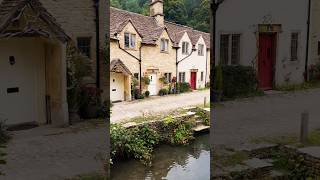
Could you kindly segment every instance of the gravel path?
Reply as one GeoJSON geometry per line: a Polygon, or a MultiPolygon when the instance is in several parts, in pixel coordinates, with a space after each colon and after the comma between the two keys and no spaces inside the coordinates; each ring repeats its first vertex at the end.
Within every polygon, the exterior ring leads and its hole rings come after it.
{"type": "Polygon", "coordinates": [[[211,136],[214,144],[220,144],[231,146],[238,146],[250,142],[253,138],[262,137],[277,136],[295,133],[295,134],[299,134],[300,126],[301,113],[305,110],[309,111],[310,115],[309,125],[311,129],[316,129],[320,128],[320,89],[313,89],[313,90],[290,93],[272,94],[261,97],[247,99],[224,103],[222,107],[215,108],[210,117],[214,117],[212,128],[214,128],[211,136]]]}
{"type": "Polygon", "coordinates": [[[207,102],[209,102],[210,94],[210,90],[204,90],[202,91],[198,91],[190,93],[186,93],[177,95],[173,95],[162,97],[153,97],[140,101],[127,102],[115,103],[112,109],[111,122],[114,123],[120,122],[130,118],[141,116],[144,114],[149,114],[166,112],[180,108],[197,105],[204,103],[204,97],[207,97],[207,102]]]}
{"type": "Polygon", "coordinates": [[[55,128],[47,126],[40,127],[28,130],[14,132],[13,136],[9,143],[7,150],[8,155],[6,157],[7,164],[0,167],[1,172],[5,173],[5,176],[0,176],[0,179],[11,180],[62,180],[82,174],[97,172],[103,173],[103,164],[106,153],[106,128],[91,129],[91,130],[76,132],[69,132],[70,129],[66,128],[55,128]]]}

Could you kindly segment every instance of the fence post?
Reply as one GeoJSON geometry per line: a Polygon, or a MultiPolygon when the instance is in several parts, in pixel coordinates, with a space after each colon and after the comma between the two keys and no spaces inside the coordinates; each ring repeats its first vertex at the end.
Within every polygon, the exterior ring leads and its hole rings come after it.
{"type": "Polygon", "coordinates": [[[309,113],[306,111],[304,111],[301,115],[301,121],[300,136],[300,142],[303,144],[307,143],[308,139],[308,131],[309,117],[309,113]]]}

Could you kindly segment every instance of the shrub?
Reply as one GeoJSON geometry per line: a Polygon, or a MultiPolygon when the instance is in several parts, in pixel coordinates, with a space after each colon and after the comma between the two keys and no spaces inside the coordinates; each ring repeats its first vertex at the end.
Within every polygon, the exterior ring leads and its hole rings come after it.
{"type": "Polygon", "coordinates": [[[195,139],[194,138],[192,130],[193,125],[194,125],[192,121],[187,121],[177,120],[172,117],[173,116],[169,116],[165,118],[163,124],[165,131],[167,131],[167,135],[166,140],[167,141],[171,144],[176,145],[183,145],[188,144],[191,140],[195,139]]]}
{"type": "Polygon", "coordinates": [[[145,85],[149,85],[150,83],[150,78],[147,76],[145,76],[141,78],[143,84],[145,85]]]}
{"type": "Polygon", "coordinates": [[[219,72],[219,66],[215,67],[214,70],[214,74],[216,74],[216,76],[214,80],[215,88],[213,89],[218,89],[216,90],[222,89],[224,99],[225,98],[233,98],[239,96],[244,96],[257,92],[257,88],[258,82],[256,78],[256,74],[254,68],[253,68],[249,66],[243,66],[237,65],[239,66],[221,66],[221,73],[217,72],[218,70],[219,72]],[[220,73],[222,77],[217,77],[220,73]],[[223,86],[222,84],[223,81],[223,86]]]}
{"type": "Polygon", "coordinates": [[[148,97],[150,96],[150,92],[148,91],[145,92],[145,97],[149,98],[148,97]]]}
{"type": "Polygon", "coordinates": [[[189,92],[191,91],[191,87],[189,83],[185,82],[180,82],[178,83],[177,84],[177,89],[180,93],[189,92]]]}
{"type": "Polygon", "coordinates": [[[158,133],[152,129],[147,125],[142,126],[144,127],[138,127],[130,129],[127,129],[117,124],[113,124],[110,129],[111,151],[111,158],[114,159],[117,157],[128,158],[134,158],[142,161],[145,165],[150,165],[152,157],[153,147],[158,144],[160,137],[158,133]]]}
{"type": "Polygon", "coordinates": [[[140,90],[138,89],[133,89],[133,95],[135,99],[144,99],[144,95],[140,93],[140,90]]]}
{"type": "Polygon", "coordinates": [[[9,139],[9,136],[6,125],[5,124],[5,120],[2,120],[0,117],[0,144],[6,143],[9,139]]]}
{"type": "Polygon", "coordinates": [[[159,95],[162,96],[164,96],[168,94],[168,90],[166,89],[160,89],[159,91],[159,95]]]}

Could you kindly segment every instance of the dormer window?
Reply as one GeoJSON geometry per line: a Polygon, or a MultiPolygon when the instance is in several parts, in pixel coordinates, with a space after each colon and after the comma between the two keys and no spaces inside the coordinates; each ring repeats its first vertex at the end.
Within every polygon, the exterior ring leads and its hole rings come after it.
{"type": "Polygon", "coordinates": [[[200,56],[204,56],[204,45],[202,44],[198,44],[198,55],[200,56]]]}
{"type": "Polygon", "coordinates": [[[124,36],[124,42],[125,48],[129,48],[134,49],[136,46],[136,35],[131,33],[125,33],[124,36]]]}
{"type": "Polygon", "coordinates": [[[167,39],[161,39],[160,48],[161,52],[168,52],[168,50],[169,40],[167,39]]]}
{"type": "Polygon", "coordinates": [[[189,42],[182,42],[182,54],[188,54],[189,52],[188,53],[189,47],[189,42]]]}

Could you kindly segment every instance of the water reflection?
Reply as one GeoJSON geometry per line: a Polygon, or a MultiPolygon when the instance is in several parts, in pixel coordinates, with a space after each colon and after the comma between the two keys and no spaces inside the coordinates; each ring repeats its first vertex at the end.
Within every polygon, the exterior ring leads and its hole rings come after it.
{"type": "Polygon", "coordinates": [[[175,147],[171,146],[163,145],[156,149],[154,153],[153,166],[151,167],[146,167],[142,165],[139,161],[132,160],[118,163],[113,166],[111,170],[111,179],[114,180],[173,180],[181,179],[182,180],[209,180],[210,176],[210,148],[208,143],[209,139],[209,135],[204,135],[198,137],[196,141],[188,146],[177,146],[175,147]]]}

